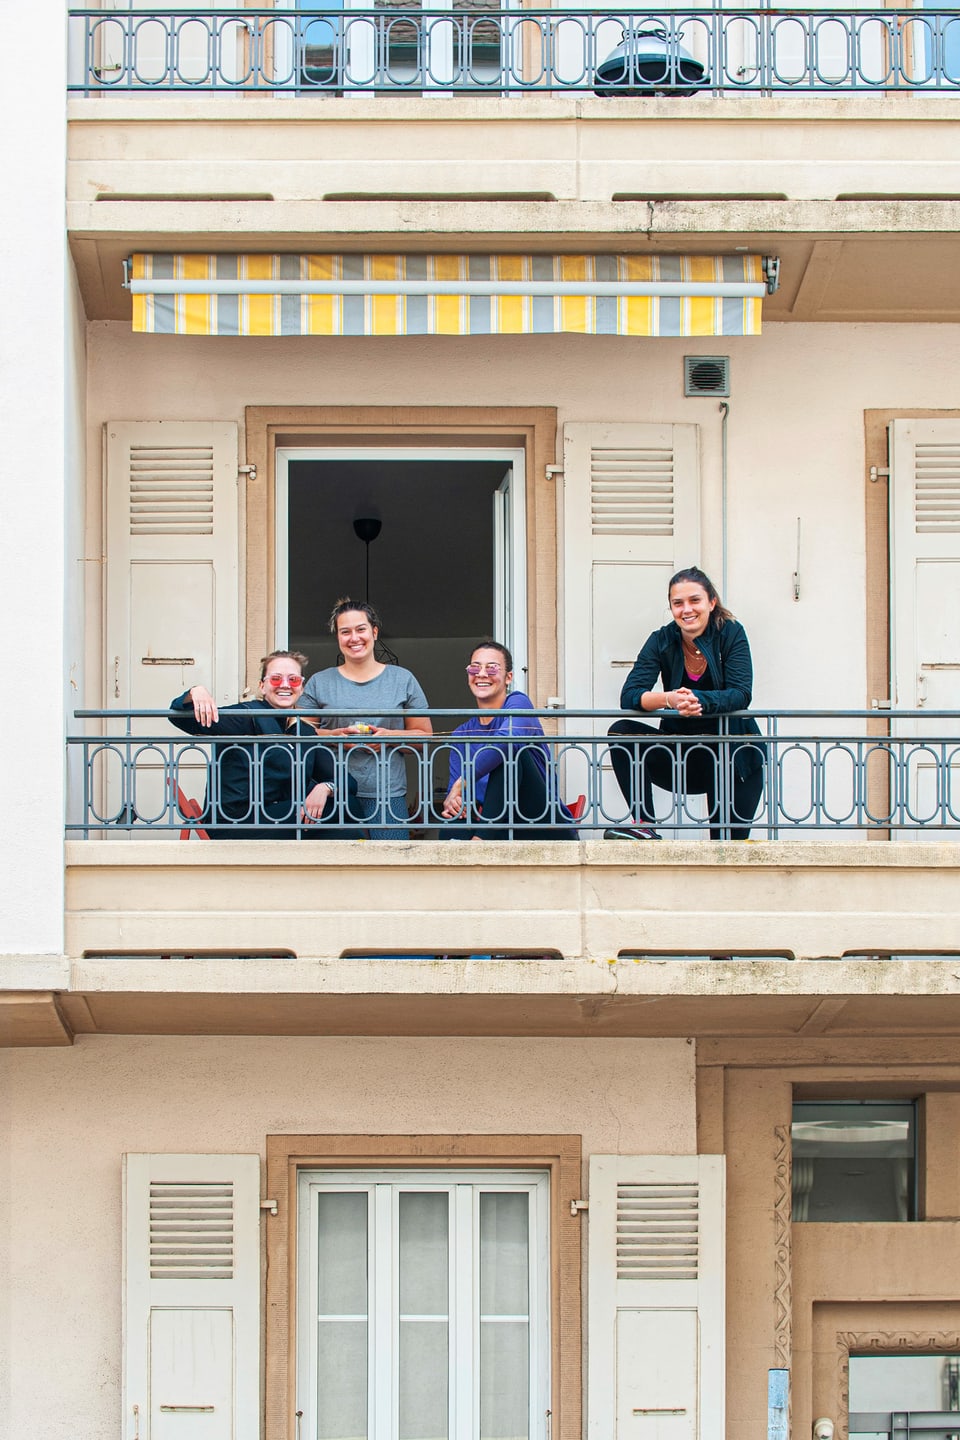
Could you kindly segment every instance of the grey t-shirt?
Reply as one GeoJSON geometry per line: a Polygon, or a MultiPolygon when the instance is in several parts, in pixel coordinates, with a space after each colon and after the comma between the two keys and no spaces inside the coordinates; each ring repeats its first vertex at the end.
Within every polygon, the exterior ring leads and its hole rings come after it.
{"type": "MultiPolygon", "coordinates": [[[[387,665],[381,674],[366,682],[356,682],[345,677],[341,668],[332,667],[312,675],[306,682],[301,703],[303,707],[330,709],[333,713],[321,720],[322,727],[331,729],[359,723],[394,729],[403,728],[400,717],[385,718],[380,712],[403,708],[417,709],[426,708],[428,703],[421,687],[411,672],[401,666],[387,665]],[[342,716],[338,710],[363,710],[363,715],[342,716]]],[[[378,794],[377,775],[377,752],[358,748],[349,751],[348,770],[356,781],[359,795],[378,794]]],[[[407,786],[404,760],[397,747],[389,746],[389,795],[405,795],[407,786]]]]}

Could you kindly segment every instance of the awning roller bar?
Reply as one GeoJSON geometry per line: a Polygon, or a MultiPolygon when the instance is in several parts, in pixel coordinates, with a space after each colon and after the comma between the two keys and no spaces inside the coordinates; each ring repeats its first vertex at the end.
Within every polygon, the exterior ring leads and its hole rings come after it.
{"type": "Polygon", "coordinates": [[[579,297],[644,298],[649,297],[692,298],[761,298],[769,291],[765,282],[681,281],[482,281],[465,279],[453,281],[410,279],[371,280],[244,279],[210,279],[199,280],[175,279],[130,280],[127,285],[133,295],[265,295],[382,296],[579,297]]]}

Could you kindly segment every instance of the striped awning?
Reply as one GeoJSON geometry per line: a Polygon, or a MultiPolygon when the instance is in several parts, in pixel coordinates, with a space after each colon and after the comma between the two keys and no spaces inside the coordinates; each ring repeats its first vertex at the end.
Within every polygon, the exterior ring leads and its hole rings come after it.
{"type": "Polygon", "coordinates": [[[762,298],[767,291],[767,261],[760,255],[689,256],[585,255],[134,254],[128,264],[134,331],[167,334],[246,336],[357,336],[555,334],[562,333],[637,336],[736,336],[760,334],[762,298]]]}

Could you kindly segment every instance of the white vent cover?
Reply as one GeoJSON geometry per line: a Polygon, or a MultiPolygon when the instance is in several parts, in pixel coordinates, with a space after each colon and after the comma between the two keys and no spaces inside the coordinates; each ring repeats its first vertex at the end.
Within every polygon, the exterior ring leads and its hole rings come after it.
{"type": "Polygon", "coordinates": [[[645,448],[596,448],[591,449],[591,511],[593,536],[672,536],[674,527],[674,455],[671,449],[645,448]]]}
{"type": "Polygon", "coordinates": [[[684,356],[684,395],[688,397],[705,396],[729,396],[730,391],[729,364],[729,357],[721,356],[684,356]]]}
{"type": "Polygon", "coordinates": [[[209,535],[213,533],[214,513],[214,456],[212,447],[150,448],[131,446],[129,454],[130,500],[130,535],[209,535]]]}
{"type": "Polygon", "coordinates": [[[616,1223],[617,1279],[622,1280],[696,1280],[698,1276],[699,1242],[699,1188],[697,1182],[672,1184],[619,1183],[617,1187],[617,1219],[616,1223]]]}
{"type": "Polygon", "coordinates": [[[152,1279],[232,1279],[234,1266],[234,1189],[232,1181],[187,1183],[152,1181],[150,1186],[149,1223],[150,1275],[152,1279]]]}
{"type": "Polygon", "coordinates": [[[916,448],[915,521],[917,533],[960,533],[960,446],[948,444],[918,444],[916,448]]]}

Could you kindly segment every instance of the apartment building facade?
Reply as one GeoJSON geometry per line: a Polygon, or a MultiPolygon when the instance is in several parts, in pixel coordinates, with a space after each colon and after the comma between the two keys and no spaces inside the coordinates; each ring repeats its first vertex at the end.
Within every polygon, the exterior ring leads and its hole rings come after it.
{"type": "Polygon", "coordinates": [[[841,12],[627,12],[191,5],[152,9],[9,5],[2,413],[8,480],[1,583],[11,656],[27,636],[29,676],[4,705],[5,891],[0,967],[5,1116],[4,1435],[234,1440],[695,1440],[783,1433],[894,1433],[894,1417],[955,1410],[960,1311],[958,766],[960,495],[957,14],[948,10],[841,12]],[[326,614],[344,592],[376,601],[392,651],[422,679],[440,733],[469,702],[461,674],[473,641],[491,631],[513,648],[517,683],[544,713],[566,797],[588,797],[579,842],[440,843],[421,764],[411,841],[202,841],[177,808],[172,779],[199,797],[210,755],[181,742],[158,711],[195,682],[228,704],[257,683],[259,656],[287,644],[333,664],[326,614]],[[601,838],[617,802],[602,739],[639,644],[667,618],[666,580],[682,565],[702,564],[750,635],[768,770],[752,844],[707,839],[696,813],[667,815],[659,845],[601,838]],[[382,522],[366,545],[353,527],[363,517],[382,522]]]}

